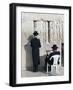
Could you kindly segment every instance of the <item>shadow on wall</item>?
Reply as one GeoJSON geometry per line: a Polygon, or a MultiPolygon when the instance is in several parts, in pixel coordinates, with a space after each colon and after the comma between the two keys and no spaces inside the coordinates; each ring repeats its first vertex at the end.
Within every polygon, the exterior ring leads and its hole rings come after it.
{"type": "Polygon", "coordinates": [[[27,71],[29,67],[32,67],[32,49],[30,45],[30,42],[33,37],[33,35],[30,35],[27,40],[28,40],[28,43],[24,45],[24,47],[26,54],[26,69],[27,71]]]}
{"type": "Polygon", "coordinates": [[[40,56],[40,69],[43,65],[44,67],[46,55],[42,55],[44,56],[40,56]]]}

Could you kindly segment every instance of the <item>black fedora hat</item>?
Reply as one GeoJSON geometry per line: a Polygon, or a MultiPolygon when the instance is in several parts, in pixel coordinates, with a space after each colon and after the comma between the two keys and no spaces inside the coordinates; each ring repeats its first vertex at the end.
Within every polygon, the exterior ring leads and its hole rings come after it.
{"type": "Polygon", "coordinates": [[[38,35],[38,32],[36,31],[34,31],[33,35],[36,36],[38,35]]]}
{"type": "Polygon", "coordinates": [[[55,50],[58,48],[58,47],[55,43],[51,48],[55,50]]]}

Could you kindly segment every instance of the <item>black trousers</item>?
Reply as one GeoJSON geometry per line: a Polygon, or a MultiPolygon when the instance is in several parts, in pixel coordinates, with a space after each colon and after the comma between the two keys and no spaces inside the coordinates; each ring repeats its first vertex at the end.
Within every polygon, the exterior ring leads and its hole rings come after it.
{"type": "Polygon", "coordinates": [[[38,70],[38,65],[33,65],[33,72],[37,72],[38,70]]]}
{"type": "MultiPolygon", "coordinates": [[[[45,72],[47,69],[47,65],[48,61],[49,60],[45,59],[45,63],[44,68],[45,72]]],[[[51,71],[51,65],[48,66],[48,71],[51,71]]]]}

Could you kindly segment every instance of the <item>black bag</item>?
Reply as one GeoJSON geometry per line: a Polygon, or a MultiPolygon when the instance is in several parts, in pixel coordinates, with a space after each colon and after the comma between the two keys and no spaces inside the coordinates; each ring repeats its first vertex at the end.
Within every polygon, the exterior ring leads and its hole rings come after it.
{"type": "Polygon", "coordinates": [[[51,60],[50,60],[47,62],[51,65],[53,65],[54,59],[52,56],[51,60]]]}

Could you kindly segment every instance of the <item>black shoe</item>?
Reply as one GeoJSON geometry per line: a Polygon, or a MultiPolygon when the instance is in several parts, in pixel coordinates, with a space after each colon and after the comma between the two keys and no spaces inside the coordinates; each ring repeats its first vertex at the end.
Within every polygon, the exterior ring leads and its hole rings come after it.
{"type": "Polygon", "coordinates": [[[38,72],[38,70],[33,70],[33,72],[38,72]]]}
{"type": "Polygon", "coordinates": [[[38,69],[33,69],[33,72],[38,72],[38,69]]]}

